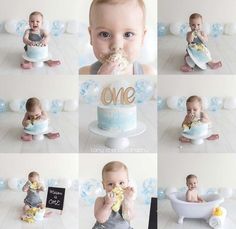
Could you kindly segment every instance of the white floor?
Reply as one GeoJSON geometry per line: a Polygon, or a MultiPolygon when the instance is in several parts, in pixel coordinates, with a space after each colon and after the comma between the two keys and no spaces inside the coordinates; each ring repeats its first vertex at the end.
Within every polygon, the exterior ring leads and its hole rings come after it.
{"type": "MultiPolygon", "coordinates": [[[[199,219],[184,219],[184,223],[182,225],[177,223],[177,216],[172,208],[169,200],[160,200],[158,204],[158,229],[199,229],[199,228],[203,229],[207,229],[211,228],[206,222],[205,220],[199,219]]],[[[227,215],[224,226],[224,229],[235,229],[236,227],[236,217],[235,219],[236,211],[236,201],[235,199],[231,199],[229,200],[225,200],[225,201],[222,205],[227,211],[227,215]]]]}
{"type": "Polygon", "coordinates": [[[210,141],[206,140],[203,144],[199,145],[195,145],[188,143],[181,143],[178,141],[181,131],[181,125],[183,120],[185,116],[185,112],[180,112],[168,109],[158,112],[158,139],[159,149],[158,149],[160,153],[202,153],[236,153],[235,129],[236,127],[235,119],[236,115],[236,110],[222,110],[218,112],[207,112],[212,120],[213,128],[213,133],[217,133],[220,135],[220,139],[215,141],[210,141]]]}
{"type": "Polygon", "coordinates": [[[20,137],[23,132],[23,128],[21,124],[22,120],[24,116],[24,113],[7,112],[5,113],[0,113],[0,153],[78,153],[78,112],[62,112],[58,114],[48,113],[50,120],[50,125],[54,131],[58,131],[61,137],[55,140],[51,140],[46,138],[42,141],[37,141],[25,142],[20,139],[20,137]]]}
{"type": "MultiPolygon", "coordinates": [[[[16,192],[9,190],[0,191],[0,229],[29,229],[27,228],[36,229],[74,229],[78,228],[78,220],[79,216],[78,209],[78,192],[72,191],[67,191],[65,197],[64,208],[61,216],[59,211],[52,209],[47,209],[47,211],[53,211],[52,215],[41,222],[33,223],[34,224],[29,224],[20,220],[20,216],[22,215],[22,208],[24,205],[23,201],[25,197],[25,193],[21,192],[16,192]]],[[[41,196],[44,203],[46,199],[46,193],[43,193],[41,196]]]]}
{"type": "MultiPolygon", "coordinates": [[[[146,229],[148,228],[149,216],[150,207],[151,206],[142,204],[137,201],[136,205],[135,206],[135,217],[131,222],[131,226],[136,229],[146,229]]],[[[79,220],[79,228],[82,229],[91,229],[95,223],[96,221],[95,217],[94,216],[93,206],[86,206],[82,200],[79,201],[80,207],[79,205],[80,219],[82,219],[83,220],[79,220]]]]}
{"type": "Polygon", "coordinates": [[[34,68],[29,70],[25,70],[20,68],[20,64],[22,60],[22,55],[24,52],[24,45],[21,37],[12,35],[5,33],[1,33],[0,36],[1,43],[0,44],[0,68],[1,70],[0,75],[12,75],[16,76],[29,75],[43,75],[74,74],[72,75],[78,74],[79,59],[78,42],[78,37],[75,35],[64,34],[58,37],[51,37],[49,45],[49,51],[52,56],[52,60],[60,60],[62,64],[56,67],[51,67],[45,66],[41,68],[34,68]]]}
{"type": "MultiPolygon", "coordinates": [[[[186,45],[187,45],[185,37],[181,37],[169,35],[168,36],[160,37],[158,40],[158,70],[159,74],[184,74],[179,70],[181,65],[183,65],[184,61],[184,56],[186,53],[186,45]]],[[[215,70],[208,69],[204,71],[198,69],[189,74],[236,74],[236,51],[235,36],[229,36],[223,35],[222,37],[216,38],[209,37],[209,40],[207,45],[211,53],[213,60],[221,60],[223,64],[222,68],[215,70]]]]}
{"type": "Polygon", "coordinates": [[[120,152],[123,153],[155,153],[157,148],[157,108],[156,101],[151,101],[146,104],[138,106],[138,120],[142,122],[146,125],[146,131],[142,134],[138,136],[129,138],[130,144],[128,148],[122,150],[112,149],[107,148],[104,144],[105,142],[105,137],[99,136],[89,132],[88,127],[90,123],[97,119],[97,109],[96,105],[80,104],[79,131],[80,143],[80,147],[79,149],[80,153],[97,153],[95,152],[102,153],[120,152]]]}

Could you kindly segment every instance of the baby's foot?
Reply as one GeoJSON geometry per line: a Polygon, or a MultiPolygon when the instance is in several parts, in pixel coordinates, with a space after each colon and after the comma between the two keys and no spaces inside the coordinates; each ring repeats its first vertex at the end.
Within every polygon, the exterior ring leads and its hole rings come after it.
{"type": "Polygon", "coordinates": [[[55,139],[60,137],[60,134],[58,133],[49,133],[45,135],[50,139],[55,139]]]}
{"type": "Polygon", "coordinates": [[[32,141],[33,139],[32,135],[26,134],[25,134],[21,136],[21,140],[26,141],[32,141]]]}
{"type": "Polygon", "coordinates": [[[184,65],[182,65],[180,69],[182,72],[192,72],[193,70],[193,68],[192,68],[186,64],[184,65]]]}
{"type": "Polygon", "coordinates": [[[206,139],[208,140],[218,140],[219,138],[219,134],[215,134],[211,135],[211,136],[206,139]]]}
{"type": "Polygon", "coordinates": [[[53,60],[50,60],[46,61],[46,62],[49,67],[54,67],[59,65],[62,63],[58,60],[54,61],[53,60]]]}
{"type": "Polygon", "coordinates": [[[191,142],[191,140],[183,136],[182,135],[179,139],[179,141],[183,143],[187,143],[191,142]]]}
{"type": "Polygon", "coordinates": [[[209,62],[208,64],[211,69],[217,69],[221,67],[222,67],[222,62],[220,61],[216,62],[209,62]]]}
{"type": "Polygon", "coordinates": [[[33,66],[31,62],[24,62],[22,63],[21,64],[21,68],[24,69],[31,69],[33,66]]]}

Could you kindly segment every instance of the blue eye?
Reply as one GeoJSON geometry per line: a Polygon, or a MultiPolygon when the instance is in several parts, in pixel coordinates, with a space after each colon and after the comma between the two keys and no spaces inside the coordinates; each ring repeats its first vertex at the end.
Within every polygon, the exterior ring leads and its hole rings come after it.
{"type": "Polygon", "coordinates": [[[134,36],[134,33],[130,32],[126,32],[124,35],[125,38],[130,38],[134,36]]]}
{"type": "Polygon", "coordinates": [[[111,36],[111,34],[107,32],[100,32],[99,35],[100,37],[105,38],[110,38],[111,36]]]}

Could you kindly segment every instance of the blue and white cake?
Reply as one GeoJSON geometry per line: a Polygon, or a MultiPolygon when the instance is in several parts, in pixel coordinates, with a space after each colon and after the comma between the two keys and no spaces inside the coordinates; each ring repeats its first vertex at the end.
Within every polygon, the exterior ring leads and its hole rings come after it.
{"type": "Polygon", "coordinates": [[[195,123],[192,123],[190,128],[185,128],[183,131],[183,133],[188,135],[192,137],[197,137],[195,138],[205,136],[209,133],[208,132],[209,127],[208,123],[204,123],[199,122],[195,123]]]}
{"type": "Polygon", "coordinates": [[[101,129],[109,131],[118,131],[122,132],[129,131],[137,128],[137,112],[136,105],[111,105],[107,106],[103,105],[99,105],[97,108],[98,127],[101,129]]]}
{"type": "Polygon", "coordinates": [[[48,46],[31,46],[27,45],[27,49],[26,53],[27,57],[31,58],[32,59],[39,60],[39,61],[44,59],[48,57],[48,46]]]}
{"type": "Polygon", "coordinates": [[[25,130],[27,130],[27,131],[32,133],[33,134],[41,134],[47,131],[48,129],[49,120],[47,119],[45,120],[37,120],[32,123],[34,124],[29,124],[26,128],[25,126],[25,130]]]}

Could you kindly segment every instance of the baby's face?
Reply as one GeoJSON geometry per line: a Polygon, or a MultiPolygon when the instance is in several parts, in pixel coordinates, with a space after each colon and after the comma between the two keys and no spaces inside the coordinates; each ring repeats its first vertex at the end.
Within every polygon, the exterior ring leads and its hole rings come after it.
{"type": "Polygon", "coordinates": [[[40,107],[39,106],[35,106],[32,110],[33,111],[29,111],[28,114],[31,120],[32,119],[36,119],[40,118],[40,117],[42,113],[42,111],[40,107]]]}
{"type": "Polygon", "coordinates": [[[197,31],[201,30],[202,24],[202,20],[199,16],[199,18],[195,18],[190,20],[190,27],[192,31],[197,31]]]}
{"type": "Polygon", "coordinates": [[[126,188],[128,185],[128,178],[127,171],[124,169],[120,169],[120,170],[108,172],[105,173],[103,179],[103,186],[106,192],[110,192],[116,187],[126,188]]]}
{"type": "Polygon", "coordinates": [[[99,4],[93,7],[91,14],[91,24],[89,28],[91,44],[93,47],[94,53],[97,59],[100,60],[105,57],[120,50],[122,51],[129,62],[132,62],[138,58],[140,50],[141,49],[145,33],[144,24],[144,17],[143,12],[140,6],[134,1],[127,1],[126,3],[118,4],[99,4]]]}
{"type": "Polygon", "coordinates": [[[39,176],[36,175],[29,178],[29,179],[31,183],[38,182],[39,182],[39,176]]]}
{"type": "Polygon", "coordinates": [[[41,29],[43,21],[43,20],[41,15],[34,15],[30,17],[29,22],[30,27],[33,31],[37,31],[41,29]]]}
{"type": "Polygon", "coordinates": [[[195,102],[188,102],[187,105],[187,114],[192,115],[194,117],[200,118],[201,113],[202,109],[202,108],[201,104],[197,101],[193,101],[195,102]]]}
{"type": "Polygon", "coordinates": [[[188,178],[187,185],[188,189],[191,190],[192,190],[197,188],[197,184],[198,182],[196,178],[190,178],[189,180],[188,178]]]}

